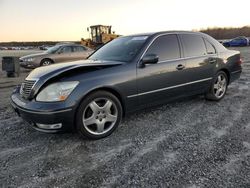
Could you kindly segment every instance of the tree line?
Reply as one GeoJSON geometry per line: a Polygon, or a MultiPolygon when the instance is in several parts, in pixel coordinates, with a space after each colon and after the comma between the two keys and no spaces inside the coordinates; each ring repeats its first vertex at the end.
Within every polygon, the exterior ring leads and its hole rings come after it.
{"type": "MultiPolygon", "coordinates": [[[[228,27],[221,28],[219,27],[203,29],[199,30],[199,31],[207,34],[215,38],[216,39],[229,39],[234,38],[239,36],[243,36],[250,37],[250,26],[245,26],[240,28],[228,27]]],[[[35,46],[50,45],[54,45],[58,43],[60,41],[41,41],[37,42],[0,42],[0,46],[35,46]]],[[[75,41],[75,43],[80,43],[79,41],[75,41]]]]}
{"type": "MultiPolygon", "coordinates": [[[[60,41],[39,41],[35,42],[35,41],[33,42],[0,42],[0,46],[7,47],[24,46],[22,47],[32,46],[36,47],[46,45],[50,45],[52,46],[57,44],[58,43],[64,43],[60,41]]],[[[81,43],[78,41],[73,41],[75,42],[71,42],[74,43],[81,43]]]]}
{"type": "Polygon", "coordinates": [[[229,27],[222,28],[216,27],[217,28],[212,28],[202,29],[198,31],[208,34],[216,39],[229,39],[234,38],[239,36],[243,36],[250,37],[250,26],[243,26],[245,27],[237,28],[232,28],[234,27],[228,28],[229,27]]]}

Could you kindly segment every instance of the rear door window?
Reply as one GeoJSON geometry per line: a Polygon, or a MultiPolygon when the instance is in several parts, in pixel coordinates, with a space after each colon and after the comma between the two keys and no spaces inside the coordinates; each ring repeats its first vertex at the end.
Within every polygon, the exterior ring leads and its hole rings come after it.
{"type": "Polygon", "coordinates": [[[182,34],[182,40],[184,51],[185,57],[197,57],[202,56],[207,54],[205,45],[203,39],[200,35],[194,34],[182,34]]]}
{"type": "Polygon", "coordinates": [[[66,46],[62,48],[61,51],[63,53],[71,53],[72,51],[72,50],[71,46],[66,46]]]}
{"type": "Polygon", "coordinates": [[[158,55],[159,59],[159,61],[163,61],[176,59],[180,58],[180,49],[178,39],[176,35],[174,34],[168,34],[170,35],[161,36],[156,39],[151,45],[147,51],[145,55],[145,56],[149,54],[154,54],[158,55]]]}
{"type": "Polygon", "coordinates": [[[86,48],[85,48],[81,46],[73,46],[73,52],[81,52],[86,51],[86,48]]]}

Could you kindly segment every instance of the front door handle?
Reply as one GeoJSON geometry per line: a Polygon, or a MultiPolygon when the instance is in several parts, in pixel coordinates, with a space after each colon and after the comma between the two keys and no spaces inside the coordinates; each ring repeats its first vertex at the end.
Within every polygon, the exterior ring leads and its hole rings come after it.
{"type": "Polygon", "coordinates": [[[180,64],[175,68],[178,70],[182,70],[186,67],[184,65],[180,64]]]}

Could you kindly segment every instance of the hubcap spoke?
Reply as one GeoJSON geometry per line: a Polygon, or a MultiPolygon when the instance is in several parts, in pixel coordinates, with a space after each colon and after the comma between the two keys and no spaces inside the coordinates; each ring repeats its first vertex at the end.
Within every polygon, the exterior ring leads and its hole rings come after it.
{"type": "Polygon", "coordinates": [[[100,108],[96,102],[94,101],[92,101],[89,106],[90,106],[91,109],[95,114],[100,108]]]}
{"type": "Polygon", "coordinates": [[[214,83],[214,89],[219,89],[219,86],[217,82],[215,85],[214,83]]]}
{"type": "Polygon", "coordinates": [[[117,116],[115,115],[113,115],[109,113],[106,118],[106,122],[115,122],[117,120],[117,116]]]}
{"type": "Polygon", "coordinates": [[[98,122],[97,125],[97,132],[100,133],[104,132],[104,129],[105,121],[101,121],[103,122],[98,122]]]}
{"type": "Polygon", "coordinates": [[[226,79],[224,77],[223,80],[222,79],[221,83],[224,87],[226,84],[226,79]]]}
{"type": "Polygon", "coordinates": [[[108,100],[107,100],[104,106],[103,107],[104,110],[109,113],[111,110],[112,102],[108,100]]]}
{"type": "Polygon", "coordinates": [[[216,94],[217,97],[221,96],[220,95],[220,89],[217,89],[216,94]]]}
{"type": "Polygon", "coordinates": [[[221,76],[222,75],[218,76],[218,83],[222,82],[221,81],[221,76]]]}
{"type": "Polygon", "coordinates": [[[94,115],[93,115],[87,119],[84,119],[83,122],[86,126],[88,126],[96,123],[96,118],[95,120],[94,115]]]}

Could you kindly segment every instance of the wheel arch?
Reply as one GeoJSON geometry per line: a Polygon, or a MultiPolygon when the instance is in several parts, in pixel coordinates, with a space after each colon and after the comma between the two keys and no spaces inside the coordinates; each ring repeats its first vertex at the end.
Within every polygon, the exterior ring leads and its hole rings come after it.
{"type": "MultiPolygon", "coordinates": [[[[74,122],[76,119],[77,112],[80,106],[80,105],[86,97],[87,97],[93,93],[97,92],[98,91],[105,91],[110,93],[117,97],[117,98],[120,102],[122,107],[122,117],[124,117],[126,113],[125,103],[124,99],[121,94],[120,92],[119,92],[115,89],[111,87],[99,87],[87,92],[87,94],[82,97],[78,104],[75,112],[76,112],[74,115],[74,122]]],[[[77,124],[75,123],[74,123],[75,125],[77,124]]]]}
{"type": "Polygon", "coordinates": [[[94,92],[100,91],[104,91],[109,92],[115,96],[117,97],[121,104],[123,112],[123,117],[125,114],[125,102],[124,98],[121,94],[120,92],[119,92],[115,89],[111,87],[102,87],[95,89],[91,91],[86,95],[88,95],[94,92]]]}
{"type": "Polygon", "coordinates": [[[225,72],[227,76],[228,80],[228,85],[230,83],[230,79],[231,79],[229,70],[225,68],[220,69],[218,72],[221,71],[225,72]]]}

